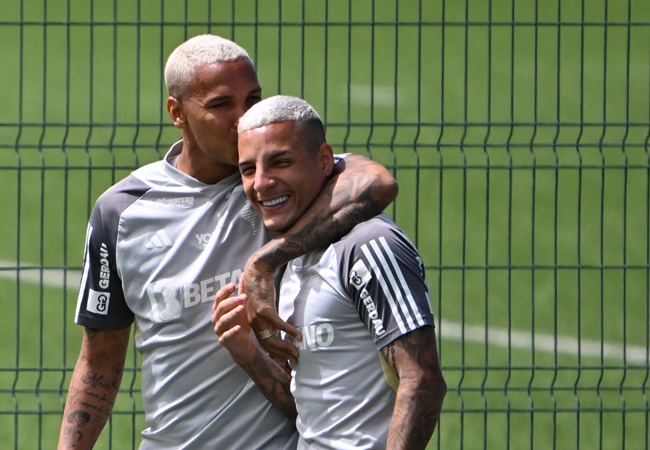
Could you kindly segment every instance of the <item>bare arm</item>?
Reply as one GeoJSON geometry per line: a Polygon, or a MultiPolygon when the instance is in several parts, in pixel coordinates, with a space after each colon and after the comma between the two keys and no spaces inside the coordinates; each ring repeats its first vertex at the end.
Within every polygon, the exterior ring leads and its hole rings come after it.
{"type": "MultiPolygon", "coordinates": [[[[385,167],[359,155],[350,155],[335,165],[335,173],[308,210],[285,234],[269,242],[249,258],[244,274],[246,291],[249,297],[248,311],[253,328],[258,332],[270,328],[286,331],[295,338],[300,339],[300,333],[278,317],[275,307],[275,293],[273,277],[277,269],[287,262],[312,250],[325,247],[338,240],[350,231],[355,225],[380,213],[396,198],[398,189],[396,181],[385,167]]],[[[270,353],[288,359],[297,357],[297,350],[275,336],[260,342],[270,353]]]]}
{"type": "Polygon", "coordinates": [[[297,415],[295,401],[290,391],[290,387],[291,376],[289,372],[273,360],[257,345],[254,357],[248,362],[239,364],[257,385],[266,398],[286,415],[291,419],[295,419],[297,415]]]}
{"type": "Polygon", "coordinates": [[[295,418],[297,414],[294,399],[289,388],[291,376],[287,367],[275,361],[266,354],[251,335],[251,328],[248,322],[245,306],[248,297],[244,294],[233,297],[227,297],[235,291],[235,285],[230,283],[217,292],[213,310],[212,321],[214,325],[215,332],[219,337],[220,342],[228,349],[235,362],[242,367],[249,376],[257,385],[266,398],[290,418],[295,418]]]}
{"type": "Polygon", "coordinates": [[[400,381],[395,405],[388,435],[387,448],[413,450],[426,448],[438,421],[447,387],[440,368],[436,346],[434,326],[427,326],[408,333],[380,350],[388,364],[399,376],[400,381]]]}
{"type": "Polygon", "coordinates": [[[92,448],[111,413],[122,378],[130,333],[130,326],[124,329],[113,331],[99,331],[86,328],[84,334],[80,354],[71,379],[64,411],[58,445],[59,450],[72,448],[76,450],[92,448]]]}

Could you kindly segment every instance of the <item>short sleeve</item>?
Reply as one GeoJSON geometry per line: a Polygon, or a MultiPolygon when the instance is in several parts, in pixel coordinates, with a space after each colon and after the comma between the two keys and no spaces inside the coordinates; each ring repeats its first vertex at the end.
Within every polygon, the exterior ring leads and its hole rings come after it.
{"type": "Polygon", "coordinates": [[[342,256],[339,266],[342,285],[356,306],[360,317],[367,326],[377,346],[381,348],[403,335],[420,327],[434,324],[424,264],[415,247],[404,233],[387,218],[376,217],[355,227],[340,243],[343,248],[336,250],[342,256]]]}

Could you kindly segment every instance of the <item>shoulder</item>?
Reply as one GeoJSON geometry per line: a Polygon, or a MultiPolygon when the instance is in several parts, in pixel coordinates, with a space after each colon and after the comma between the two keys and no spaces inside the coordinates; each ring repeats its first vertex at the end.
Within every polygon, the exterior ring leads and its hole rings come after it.
{"type": "Polygon", "coordinates": [[[113,203],[117,200],[137,199],[152,188],[169,184],[170,180],[165,171],[164,161],[160,160],[143,166],[131,172],[128,176],[117,182],[106,190],[97,200],[98,204],[109,204],[113,203]]]}
{"type": "Polygon", "coordinates": [[[154,186],[150,180],[158,170],[157,167],[158,163],[152,163],[133,172],[110,187],[99,196],[94,207],[92,216],[96,219],[100,219],[104,222],[117,220],[126,209],[140,198],[154,186]]]}
{"type": "Polygon", "coordinates": [[[97,199],[96,206],[102,209],[123,209],[127,205],[139,198],[152,187],[131,173],[129,176],[110,187],[97,199]]]}
{"type": "Polygon", "coordinates": [[[338,242],[332,245],[343,275],[348,271],[352,269],[362,261],[371,266],[378,266],[386,264],[396,264],[408,266],[423,279],[426,275],[422,259],[417,249],[403,230],[398,227],[388,216],[381,214],[354,227],[352,231],[338,242]]]}
{"type": "Polygon", "coordinates": [[[345,236],[337,243],[339,248],[352,248],[372,242],[380,239],[389,243],[396,241],[405,241],[411,244],[404,232],[385,214],[381,214],[358,224],[345,236]]]}
{"type": "Polygon", "coordinates": [[[129,175],[125,178],[119,181],[107,189],[99,198],[103,201],[113,198],[117,196],[128,195],[126,196],[140,195],[151,188],[150,184],[146,183],[141,177],[136,176],[134,172],[129,175]]]}

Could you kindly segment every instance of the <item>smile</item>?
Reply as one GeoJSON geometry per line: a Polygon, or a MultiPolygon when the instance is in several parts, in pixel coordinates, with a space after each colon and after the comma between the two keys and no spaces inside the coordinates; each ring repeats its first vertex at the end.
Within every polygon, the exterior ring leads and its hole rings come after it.
{"type": "Polygon", "coordinates": [[[272,200],[267,201],[263,201],[261,202],[264,206],[269,207],[285,202],[288,198],[289,197],[285,195],[272,200]]]}

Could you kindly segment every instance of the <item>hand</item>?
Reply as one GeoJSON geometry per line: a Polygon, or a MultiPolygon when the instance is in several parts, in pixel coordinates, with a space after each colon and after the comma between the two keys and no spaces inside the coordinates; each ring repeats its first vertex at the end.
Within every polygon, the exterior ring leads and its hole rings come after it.
{"type": "Polygon", "coordinates": [[[299,354],[298,349],[293,345],[277,337],[277,331],[283,331],[297,340],[301,340],[301,334],[297,329],[280,318],[275,307],[275,292],[274,279],[275,271],[264,265],[261,261],[257,260],[253,256],[249,259],[244,272],[241,287],[248,296],[247,308],[249,321],[260,344],[271,356],[277,359],[297,362],[299,354]],[[272,333],[269,337],[268,331],[272,333]]]}
{"type": "Polygon", "coordinates": [[[235,292],[235,284],[229,283],[217,292],[213,310],[212,321],[215,333],[219,336],[219,342],[227,348],[235,362],[241,365],[250,362],[254,357],[257,351],[257,346],[251,336],[251,329],[246,312],[246,306],[247,298],[246,294],[241,294],[233,297],[229,297],[235,292]]]}

